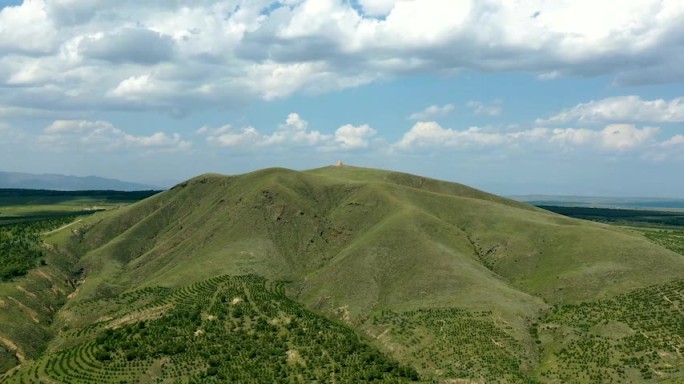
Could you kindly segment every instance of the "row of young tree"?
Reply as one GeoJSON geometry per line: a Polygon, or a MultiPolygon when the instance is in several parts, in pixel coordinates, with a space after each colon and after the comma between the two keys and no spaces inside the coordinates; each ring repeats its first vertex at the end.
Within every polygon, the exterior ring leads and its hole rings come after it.
{"type": "Polygon", "coordinates": [[[146,380],[159,382],[210,383],[241,382],[298,383],[321,382],[354,383],[364,382],[399,383],[420,380],[416,370],[400,364],[369,345],[352,329],[313,313],[285,296],[275,287],[267,287],[264,279],[251,275],[247,276],[215,278],[172,291],[148,289],[110,299],[112,303],[118,302],[129,311],[117,312],[116,318],[96,324],[97,330],[83,335],[80,341],[51,354],[31,368],[18,371],[8,378],[9,383],[33,382],[96,383],[132,383],[146,380]],[[159,308],[169,309],[158,313],[159,308]]]}
{"type": "Polygon", "coordinates": [[[401,345],[424,372],[435,372],[435,379],[445,382],[449,380],[460,379],[467,381],[493,383],[537,383],[528,371],[532,363],[526,355],[523,346],[512,335],[514,330],[508,325],[495,321],[496,317],[491,311],[473,311],[456,308],[443,308],[441,309],[421,309],[403,312],[384,311],[374,316],[372,323],[377,331],[384,330],[395,345],[401,345]]]}
{"type": "Polygon", "coordinates": [[[76,216],[66,216],[68,217],[53,218],[37,221],[4,225],[0,226],[0,281],[6,281],[19,276],[25,275],[28,271],[44,262],[44,249],[42,245],[42,241],[43,233],[64,225],[74,220],[76,216]]]}
{"type": "Polygon", "coordinates": [[[567,381],[580,377],[588,381],[610,383],[626,382],[637,379],[644,380],[684,377],[683,363],[684,345],[684,316],[681,311],[684,300],[684,279],[669,283],[643,288],[608,299],[591,302],[560,306],[543,319],[535,333],[563,341],[562,346],[552,353],[559,366],[542,370],[542,376],[552,380],[567,381]],[[573,334],[572,339],[564,336],[569,333],[573,334]]]}

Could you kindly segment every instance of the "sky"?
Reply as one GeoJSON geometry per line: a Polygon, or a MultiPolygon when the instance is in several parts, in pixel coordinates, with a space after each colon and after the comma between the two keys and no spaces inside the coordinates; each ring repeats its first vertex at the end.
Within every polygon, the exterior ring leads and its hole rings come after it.
{"type": "Polygon", "coordinates": [[[330,165],[340,160],[350,165],[396,170],[463,183],[502,195],[541,194],[602,196],[684,197],[684,2],[680,0],[245,0],[218,1],[200,0],[0,0],[0,171],[92,175],[166,186],[203,173],[237,174],[273,166],[304,170],[330,165]]]}

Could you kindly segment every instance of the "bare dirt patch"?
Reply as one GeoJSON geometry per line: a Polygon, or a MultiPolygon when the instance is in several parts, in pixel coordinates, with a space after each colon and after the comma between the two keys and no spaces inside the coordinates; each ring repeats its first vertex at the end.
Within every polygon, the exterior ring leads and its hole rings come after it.
{"type": "Polygon", "coordinates": [[[139,312],[122,317],[113,321],[105,327],[109,329],[118,328],[124,325],[134,323],[145,320],[149,320],[154,319],[159,317],[165,313],[172,308],[173,308],[173,304],[169,304],[139,312]]]}
{"type": "Polygon", "coordinates": [[[73,225],[82,221],[81,219],[78,220],[73,222],[65,225],[56,229],[49,231],[43,233],[43,235],[48,235],[62,230],[73,225]]]}
{"type": "Polygon", "coordinates": [[[29,314],[32,319],[35,323],[40,323],[37,312],[24,304],[14,298],[8,295],[8,299],[15,303],[22,311],[29,314]]]}
{"type": "Polygon", "coordinates": [[[80,291],[81,286],[84,282],[85,284],[86,279],[84,277],[84,279],[78,282],[77,281],[77,286],[74,291],[67,296],[68,299],[73,299],[80,291]]]}
{"type": "Polygon", "coordinates": [[[14,287],[21,292],[32,298],[37,298],[37,296],[33,293],[18,285],[14,287]]]}
{"type": "Polygon", "coordinates": [[[307,366],[304,360],[301,356],[299,352],[296,350],[291,349],[286,352],[287,356],[287,362],[290,364],[299,364],[303,366],[307,366]]]}
{"type": "Polygon", "coordinates": [[[162,370],[165,365],[171,362],[170,358],[164,358],[154,362],[150,367],[147,372],[145,376],[140,382],[144,384],[149,383],[153,383],[157,382],[156,379],[162,376],[162,370]]]}
{"type": "Polygon", "coordinates": [[[35,269],[34,272],[34,274],[45,279],[51,283],[53,283],[53,281],[52,277],[45,272],[39,269],[35,269]]]}
{"type": "Polygon", "coordinates": [[[1,336],[0,337],[0,344],[2,344],[6,346],[10,351],[14,352],[18,360],[22,363],[26,361],[26,357],[25,356],[19,347],[12,341],[8,339],[1,336]]]}
{"type": "Polygon", "coordinates": [[[351,317],[348,304],[343,306],[339,307],[334,310],[335,315],[336,315],[342,320],[349,324],[351,324],[351,317]]]}

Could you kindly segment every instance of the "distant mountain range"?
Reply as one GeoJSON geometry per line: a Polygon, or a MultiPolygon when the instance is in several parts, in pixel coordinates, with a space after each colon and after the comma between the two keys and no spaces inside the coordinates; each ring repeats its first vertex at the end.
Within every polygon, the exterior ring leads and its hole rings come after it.
{"type": "Polygon", "coordinates": [[[35,174],[11,172],[0,172],[0,188],[35,189],[58,190],[111,190],[124,191],[147,190],[155,190],[164,189],[157,186],[148,185],[112,179],[93,176],[82,177],[53,174],[35,174]]]}

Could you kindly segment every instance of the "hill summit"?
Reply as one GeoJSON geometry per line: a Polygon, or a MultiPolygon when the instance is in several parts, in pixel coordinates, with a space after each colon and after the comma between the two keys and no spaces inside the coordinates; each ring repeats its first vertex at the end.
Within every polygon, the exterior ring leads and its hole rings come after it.
{"type": "Polygon", "coordinates": [[[335,298],[352,297],[355,285],[360,292],[349,308],[363,308],[376,301],[391,302],[423,301],[416,293],[427,290],[432,301],[450,297],[455,287],[475,290],[484,283],[492,295],[500,285],[506,293],[518,292],[539,297],[551,304],[597,298],[682,276],[682,258],[626,231],[609,226],[573,220],[462,185],[401,173],[345,166],[298,172],[285,169],[267,169],[239,176],[201,175],[106,218],[85,233],[83,241],[91,251],[81,261],[84,268],[96,274],[105,259],[117,266],[115,273],[106,274],[108,284],[123,289],[156,284],[168,285],[196,281],[218,274],[254,273],[270,278],[305,283],[300,294],[318,291],[316,280],[335,298]],[[339,279],[345,293],[334,288],[332,283],[339,279]]]}

